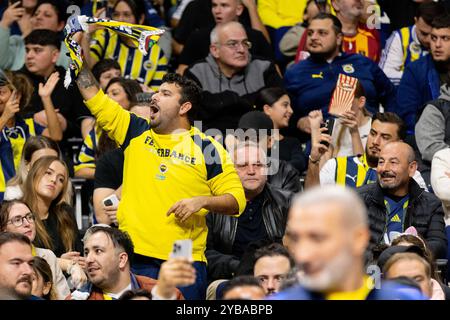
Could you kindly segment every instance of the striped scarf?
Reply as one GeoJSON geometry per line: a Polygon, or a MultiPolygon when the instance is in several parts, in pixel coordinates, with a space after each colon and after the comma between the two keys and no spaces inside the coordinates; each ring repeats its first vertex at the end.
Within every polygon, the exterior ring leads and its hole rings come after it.
{"type": "Polygon", "coordinates": [[[98,25],[131,39],[138,49],[145,55],[149,52],[150,48],[156,43],[164,32],[164,30],[148,26],[131,24],[129,23],[113,21],[114,20],[96,18],[84,16],[71,16],[68,20],[64,30],[65,36],[65,40],[64,40],[69,52],[71,62],[65,76],[64,85],[67,88],[74,79],[76,79],[82,67],[83,61],[83,54],[81,46],[74,40],[71,38],[75,33],[88,30],[88,25],[91,24],[98,25]]]}

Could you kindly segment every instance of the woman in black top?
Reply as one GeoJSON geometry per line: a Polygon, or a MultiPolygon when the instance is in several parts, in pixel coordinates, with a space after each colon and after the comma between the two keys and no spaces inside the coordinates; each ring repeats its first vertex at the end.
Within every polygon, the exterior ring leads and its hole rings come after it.
{"type": "Polygon", "coordinates": [[[272,120],[274,125],[275,133],[274,137],[275,141],[271,149],[271,156],[274,156],[278,152],[279,159],[287,161],[290,163],[301,173],[306,169],[306,159],[301,147],[300,141],[296,138],[292,137],[287,137],[281,134],[279,130],[288,127],[289,121],[293,113],[290,99],[287,93],[284,89],[277,87],[270,87],[260,91],[256,101],[256,107],[269,116],[272,120]]]}

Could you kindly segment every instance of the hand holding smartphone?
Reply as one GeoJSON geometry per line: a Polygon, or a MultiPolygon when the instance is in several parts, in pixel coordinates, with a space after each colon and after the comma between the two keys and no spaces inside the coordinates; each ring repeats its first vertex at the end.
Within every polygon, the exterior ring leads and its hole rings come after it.
{"type": "Polygon", "coordinates": [[[172,258],[177,258],[181,257],[185,258],[192,259],[192,240],[190,239],[186,239],[184,240],[176,240],[173,245],[172,252],[171,252],[169,257],[172,258]]]}
{"type": "Polygon", "coordinates": [[[107,197],[108,198],[103,199],[103,204],[106,206],[118,206],[119,202],[119,201],[118,197],[114,194],[111,195],[107,197]]]}

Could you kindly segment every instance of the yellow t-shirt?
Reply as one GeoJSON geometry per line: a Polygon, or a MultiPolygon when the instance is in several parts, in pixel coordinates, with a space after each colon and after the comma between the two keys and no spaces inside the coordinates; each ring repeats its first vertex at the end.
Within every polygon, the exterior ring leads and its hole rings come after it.
{"type": "Polygon", "coordinates": [[[348,292],[339,292],[331,293],[326,295],[326,300],[366,300],[369,294],[373,288],[373,281],[371,277],[365,276],[364,278],[363,285],[358,289],[354,291],[348,292]]]}
{"type": "Polygon", "coordinates": [[[175,240],[186,239],[193,239],[193,261],[206,261],[205,255],[207,231],[205,215],[207,211],[203,209],[191,216],[186,222],[182,223],[175,219],[174,215],[166,216],[168,209],[179,200],[199,196],[208,196],[230,194],[236,199],[239,205],[239,214],[244,211],[246,202],[242,185],[227,151],[217,142],[193,127],[188,131],[167,135],[156,134],[150,127],[148,122],[125,110],[101,91],[86,104],[103,129],[123,147],[125,156],[122,195],[117,215],[120,229],[129,233],[134,243],[136,253],[147,256],[167,260],[175,240]]]}

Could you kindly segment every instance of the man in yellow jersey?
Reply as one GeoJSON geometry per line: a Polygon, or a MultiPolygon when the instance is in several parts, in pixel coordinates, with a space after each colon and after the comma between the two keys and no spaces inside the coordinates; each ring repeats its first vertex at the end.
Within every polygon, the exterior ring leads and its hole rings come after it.
{"type": "MultiPolygon", "coordinates": [[[[389,112],[377,113],[372,117],[372,124],[370,129],[364,154],[346,157],[339,157],[330,159],[320,168],[319,163],[322,156],[328,149],[323,143],[323,141],[331,141],[330,135],[322,135],[317,138],[313,138],[307,173],[305,181],[305,187],[309,188],[318,184],[324,185],[331,184],[337,184],[355,188],[364,185],[372,183],[377,180],[376,171],[380,151],[388,142],[395,141],[400,141],[404,139],[406,130],[405,124],[396,114],[389,112]]],[[[426,185],[420,173],[416,171],[413,178],[418,182],[419,186],[426,189],[426,185]]]]}
{"type": "Polygon", "coordinates": [[[326,186],[313,188],[296,197],[289,213],[286,234],[287,245],[293,256],[299,269],[299,284],[274,295],[268,299],[287,300],[368,300],[391,299],[409,299],[413,298],[399,291],[398,284],[380,283],[378,278],[371,279],[365,274],[364,255],[369,242],[370,234],[365,206],[354,191],[340,186],[326,186]]]}
{"type": "Polygon", "coordinates": [[[193,239],[193,260],[197,273],[195,285],[180,289],[186,299],[204,299],[206,290],[206,258],[204,253],[206,245],[207,229],[205,216],[208,211],[230,215],[238,215],[243,212],[246,202],[242,185],[227,151],[212,138],[206,136],[190,123],[191,113],[196,109],[200,99],[201,91],[195,83],[179,75],[171,74],[166,75],[158,93],[153,94],[150,121],[138,117],[122,108],[102,92],[88,69],[82,69],[76,81],[88,107],[100,125],[124,150],[124,171],[122,195],[116,218],[121,229],[129,233],[135,245],[135,259],[132,265],[135,273],[157,278],[160,264],[168,258],[175,240],[184,239],[193,239]]]}

